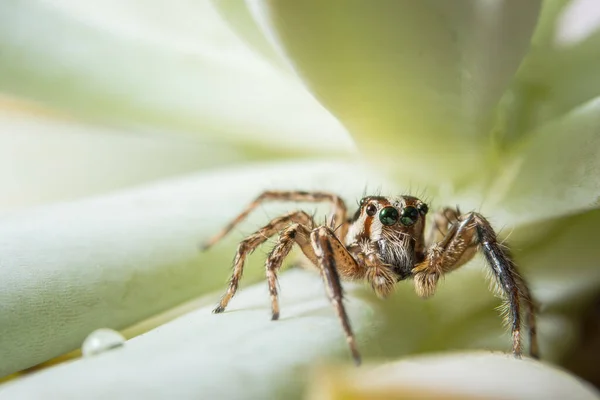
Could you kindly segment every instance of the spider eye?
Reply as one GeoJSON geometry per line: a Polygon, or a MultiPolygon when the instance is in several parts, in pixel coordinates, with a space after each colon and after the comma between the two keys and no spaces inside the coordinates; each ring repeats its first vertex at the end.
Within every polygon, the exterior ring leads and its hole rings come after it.
{"type": "Polygon", "coordinates": [[[417,208],[422,215],[426,215],[427,214],[429,209],[428,208],[427,204],[422,203],[418,205],[417,208]]]}
{"type": "Polygon", "coordinates": [[[382,224],[388,226],[393,225],[398,221],[399,215],[399,214],[396,208],[392,207],[386,207],[381,210],[379,214],[379,218],[382,224]]]}
{"type": "Polygon", "coordinates": [[[367,215],[371,216],[375,215],[377,211],[377,207],[373,204],[371,204],[367,206],[366,211],[367,215]]]}
{"type": "Polygon", "coordinates": [[[405,208],[404,207],[400,220],[403,225],[408,226],[413,225],[417,220],[419,215],[419,211],[414,207],[413,206],[409,206],[405,208]]]}

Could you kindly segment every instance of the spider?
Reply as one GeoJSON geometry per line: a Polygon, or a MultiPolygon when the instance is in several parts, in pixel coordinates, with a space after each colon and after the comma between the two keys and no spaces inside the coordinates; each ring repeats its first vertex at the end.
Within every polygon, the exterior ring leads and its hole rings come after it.
{"type": "Polygon", "coordinates": [[[507,315],[512,334],[512,353],[519,359],[522,353],[521,332],[521,306],[525,306],[527,324],[529,328],[530,356],[538,358],[534,303],[527,284],[519,274],[508,249],[498,241],[495,233],[489,222],[478,212],[462,213],[457,209],[445,208],[433,214],[433,227],[425,234],[427,204],[415,197],[406,195],[396,197],[366,196],[360,200],[359,209],[349,218],[345,203],[338,195],[324,192],[284,191],[264,191],[221,231],[204,244],[203,249],[208,249],[227,234],[261,203],[271,201],[316,202],[328,202],[332,204],[332,214],[328,224],[317,226],[313,217],[303,211],[295,211],[276,218],[260,229],[240,242],[234,260],[233,272],[228,288],[213,313],[222,313],[236,292],[243,272],[246,257],[269,238],[279,232],[279,238],[266,260],[266,273],[271,300],[272,319],[277,320],[280,314],[277,285],[277,274],[285,257],[289,254],[294,244],[298,245],[304,254],[319,270],[329,298],[339,318],[355,363],[359,365],[361,359],[343,302],[342,280],[367,281],[378,296],[384,298],[391,294],[397,282],[412,278],[417,295],[426,298],[434,294],[440,277],[461,267],[474,257],[478,249],[482,251],[507,304],[507,315]]]}

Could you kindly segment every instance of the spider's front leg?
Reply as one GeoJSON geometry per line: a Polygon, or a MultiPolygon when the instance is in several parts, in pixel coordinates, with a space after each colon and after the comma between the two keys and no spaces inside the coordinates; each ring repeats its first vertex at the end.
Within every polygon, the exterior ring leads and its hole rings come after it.
{"type": "Polygon", "coordinates": [[[351,352],[356,364],[360,364],[360,355],[357,349],[354,337],[343,302],[343,292],[340,280],[340,275],[357,278],[364,276],[365,272],[359,265],[330,228],[323,226],[312,231],[302,224],[293,224],[282,232],[277,243],[267,258],[266,266],[268,281],[272,304],[272,319],[279,319],[279,308],[277,288],[276,284],[277,278],[276,274],[282,264],[283,260],[289,253],[294,243],[298,245],[309,260],[318,266],[325,285],[328,296],[337,313],[345,333],[351,352]]]}
{"type": "Polygon", "coordinates": [[[468,262],[474,255],[478,246],[483,253],[508,303],[513,341],[513,352],[517,357],[521,357],[521,303],[525,304],[527,308],[527,320],[529,327],[530,349],[530,355],[535,358],[539,357],[538,352],[534,304],[528,287],[525,282],[520,276],[508,250],[498,242],[496,235],[490,224],[482,215],[473,212],[460,216],[456,212],[454,215],[444,210],[449,226],[438,231],[444,235],[442,239],[430,245],[424,261],[417,265],[412,272],[414,277],[416,292],[424,298],[434,294],[439,277],[456,269],[468,262]]]}
{"type": "Polygon", "coordinates": [[[322,226],[312,231],[310,235],[310,241],[316,257],[317,265],[321,271],[321,275],[324,281],[328,296],[339,318],[345,333],[347,342],[349,346],[354,360],[358,366],[361,362],[361,358],[357,348],[356,344],[347,313],[343,304],[343,290],[341,284],[340,275],[353,279],[360,279],[364,277],[365,270],[358,265],[356,261],[346,248],[339,240],[331,229],[322,226]]]}

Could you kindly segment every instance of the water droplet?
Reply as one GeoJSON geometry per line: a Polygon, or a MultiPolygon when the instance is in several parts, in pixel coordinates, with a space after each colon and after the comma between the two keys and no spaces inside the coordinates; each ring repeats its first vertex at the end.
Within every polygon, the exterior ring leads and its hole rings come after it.
{"type": "Polygon", "coordinates": [[[83,356],[92,356],[115,348],[122,347],[126,340],[119,332],[106,328],[102,328],[94,331],[86,337],[82,345],[82,352],[83,356]]]}

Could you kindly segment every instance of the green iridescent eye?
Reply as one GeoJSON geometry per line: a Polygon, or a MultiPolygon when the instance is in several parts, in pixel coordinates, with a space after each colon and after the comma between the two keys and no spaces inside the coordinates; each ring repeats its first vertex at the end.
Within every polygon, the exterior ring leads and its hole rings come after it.
{"type": "Polygon", "coordinates": [[[408,226],[413,225],[417,220],[419,215],[419,211],[414,207],[413,206],[409,206],[405,208],[404,207],[400,221],[403,225],[408,226]]]}
{"type": "Polygon", "coordinates": [[[394,224],[398,221],[399,215],[399,214],[396,208],[392,207],[386,207],[381,210],[379,214],[379,218],[382,224],[385,225],[389,226],[394,224]]]}

